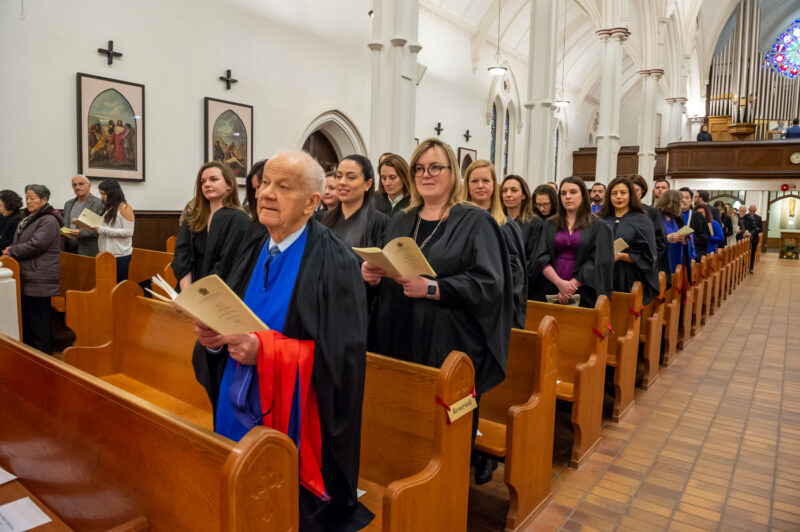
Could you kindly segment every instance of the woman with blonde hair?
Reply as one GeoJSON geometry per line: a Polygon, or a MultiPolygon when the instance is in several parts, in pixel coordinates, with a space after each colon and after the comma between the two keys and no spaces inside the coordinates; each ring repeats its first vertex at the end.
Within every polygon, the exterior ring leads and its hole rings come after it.
{"type": "Polygon", "coordinates": [[[375,200],[375,206],[377,210],[390,217],[409,206],[410,200],[409,192],[410,186],[410,172],[408,164],[403,158],[398,155],[389,153],[382,156],[378,167],[379,180],[378,187],[378,194],[375,200]]]}
{"type": "Polygon", "coordinates": [[[250,219],[240,203],[235,175],[228,165],[215,161],[211,161],[201,166],[196,179],[192,212],[182,223],[178,234],[172,267],[181,289],[188,287],[192,282],[209,275],[216,274],[225,280],[235,259],[236,252],[249,224],[250,219]]]}
{"type": "Polygon", "coordinates": [[[509,256],[514,296],[514,306],[513,327],[524,330],[527,304],[528,287],[527,264],[522,233],[518,225],[505,213],[500,197],[500,192],[493,164],[486,160],[477,160],[470,164],[465,173],[463,196],[464,200],[473,203],[484,210],[490,213],[501,228],[509,256]]]}
{"type": "MultiPolygon", "coordinates": [[[[475,368],[475,386],[478,397],[504,380],[513,311],[513,292],[509,258],[500,226],[486,211],[463,201],[458,161],[450,147],[434,137],[421,142],[411,157],[410,207],[392,217],[386,230],[385,243],[397,237],[412,237],[437,275],[433,278],[415,276],[388,278],[384,271],[366,262],[362,264],[362,276],[369,285],[377,288],[377,300],[371,315],[369,349],[378,353],[434,367],[440,367],[452,349],[469,354],[475,368]]],[[[473,417],[473,436],[477,428],[477,408],[473,417]]]]}

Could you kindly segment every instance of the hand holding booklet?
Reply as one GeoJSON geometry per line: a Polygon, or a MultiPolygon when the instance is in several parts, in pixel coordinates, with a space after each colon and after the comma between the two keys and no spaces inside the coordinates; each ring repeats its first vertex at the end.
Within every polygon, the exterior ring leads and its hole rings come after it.
{"type": "Polygon", "coordinates": [[[617,254],[624,252],[624,250],[629,248],[629,246],[627,242],[623,239],[619,238],[614,241],[614,253],[617,254]]]}
{"type": "Polygon", "coordinates": [[[679,229],[676,233],[680,236],[688,236],[694,232],[694,231],[690,226],[686,225],[685,225],[679,229]]]}
{"type": "Polygon", "coordinates": [[[103,225],[103,217],[87,208],[84,208],[78,218],[72,218],[72,223],[77,227],[90,230],[95,227],[99,227],[103,225]]]}
{"type": "Polygon", "coordinates": [[[356,254],[369,264],[383,269],[388,277],[424,275],[436,278],[436,274],[414,240],[409,237],[398,237],[387,243],[382,250],[378,248],[353,248],[356,254]]]}
{"type": "Polygon", "coordinates": [[[265,331],[270,330],[235,293],[216,275],[207,276],[193,283],[179,294],[158,274],[152,278],[152,283],[165,292],[168,297],[147,289],[155,298],[173,305],[220,334],[225,336],[235,334],[246,334],[257,331],[265,331]]]}
{"type": "MultiPolygon", "coordinates": [[[[576,306],[576,307],[580,305],[580,294],[573,294],[564,305],[571,306],[576,306]]],[[[553,304],[561,304],[558,299],[558,295],[546,295],[546,302],[553,304]]]]}

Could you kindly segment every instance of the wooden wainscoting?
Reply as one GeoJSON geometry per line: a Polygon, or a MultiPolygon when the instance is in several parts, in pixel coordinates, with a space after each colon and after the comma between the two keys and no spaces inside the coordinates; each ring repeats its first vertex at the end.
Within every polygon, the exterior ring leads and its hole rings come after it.
{"type": "Polygon", "coordinates": [[[166,251],[165,246],[166,241],[169,237],[177,234],[179,228],[178,223],[181,211],[157,211],[135,210],[135,226],[133,238],[133,247],[159,251],[166,251]]]}
{"type": "MultiPolygon", "coordinates": [[[[594,181],[596,169],[597,148],[593,147],[582,147],[578,150],[573,152],[573,175],[581,178],[585,181],[594,181]]],[[[617,176],[626,176],[639,173],[638,167],[639,163],[639,159],[638,154],[639,150],[639,146],[621,146],[617,156],[617,176]]],[[[654,178],[661,178],[665,176],[667,163],[666,148],[655,148],[656,162],[654,170],[654,178]]]]}

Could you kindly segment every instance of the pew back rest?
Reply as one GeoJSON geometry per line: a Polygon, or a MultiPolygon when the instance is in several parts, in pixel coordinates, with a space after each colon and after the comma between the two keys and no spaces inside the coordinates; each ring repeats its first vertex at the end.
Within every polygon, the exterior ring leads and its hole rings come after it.
{"type": "Polygon", "coordinates": [[[412,476],[423,471],[436,456],[441,456],[450,451],[469,453],[469,440],[473,416],[469,413],[452,424],[446,424],[446,409],[436,401],[437,395],[447,404],[452,404],[472,393],[474,386],[474,371],[468,357],[462,353],[452,352],[440,369],[423,366],[368,352],[362,417],[360,477],[387,487],[394,481],[412,476]],[[459,443],[458,437],[467,439],[459,443]]]}
{"type": "Polygon", "coordinates": [[[65,324],[76,333],[74,345],[83,346],[101,345],[109,340],[112,335],[111,291],[116,284],[116,258],[110,252],[102,252],[93,259],[93,266],[95,274],[92,288],[86,291],[80,290],[68,290],[65,296],[65,324]]]}
{"type": "Polygon", "coordinates": [[[637,280],[633,285],[630,293],[626,292],[613,292],[611,299],[610,319],[613,331],[609,337],[608,354],[616,354],[619,346],[617,340],[624,338],[631,332],[633,335],[632,340],[638,342],[638,327],[642,310],[642,297],[643,289],[641,284],[637,280]]]}
{"type": "Polygon", "coordinates": [[[158,273],[163,276],[164,272],[171,263],[174,255],[170,253],[137,248],[133,248],[129,270],[128,279],[138,284],[149,279],[158,273]]]}
{"type": "Polygon", "coordinates": [[[288,530],[297,528],[297,457],[294,445],[286,436],[261,426],[253,430],[238,444],[196,426],[62,362],[0,334],[0,402],[3,406],[3,421],[0,425],[0,466],[11,470],[31,492],[76,530],[106,530],[140,516],[146,516],[152,531],[191,530],[254,530],[288,530]]]}
{"type": "Polygon", "coordinates": [[[95,282],[95,258],[66,252],[60,252],[60,295],[65,297],[67,290],[74,290],[87,291],[93,289],[95,282]]]}
{"type": "Polygon", "coordinates": [[[173,235],[167,238],[165,245],[165,251],[168,253],[174,254],[177,240],[177,235],[173,235]]]}
{"type": "Polygon", "coordinates": [[[527,303],[526,330],[538,330],[539,323],[547,316],[555,317],[559,327],[559,334],[557,364],[558,380],[565,382],[575,382],[575,373],[576,367],[589,361],[590,356],[594,354],[600,356],[605,360],[607,342],[593,333],[593,329],[604,335],[608,332],[610,305],[608,299],[601,295],[598,299],[594,309],[560,305],[529,300],[527,303]]]}
{"type": "Polygon", "coordinates": [[[495,387],[482,395],[480,407],[480,417],[504,425],[509,422],[509,409],[516,405],[525,405],[541,393],[539,386],[546,371],[556,371],[556,355],[558,347],[558,325],[555,318],[546,315],[540,322],[536,332],[512,328],[509,345],[505,380],[495,387]]]}

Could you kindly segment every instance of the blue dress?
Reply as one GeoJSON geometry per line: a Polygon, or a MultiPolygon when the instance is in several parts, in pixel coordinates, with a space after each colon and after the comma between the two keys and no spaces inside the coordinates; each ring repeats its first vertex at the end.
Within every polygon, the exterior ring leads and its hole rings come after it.
{"type": "MultiPolygon", "coordinates": [[[[244,299],[245,304],[272,330],[282,333],[285,321],[307,240],[308,227],[286,250],[270,260],[266,286],[264,280],[264,274],[267,262],[270,257],[269,249],[272,242],[269,238],[264,245],[252,273],[244,299]]],[[[256,366],[244,366],[228,356],[221,383],[217,409],[215,432],[238,442],[253,426],[261,423],[241,411],[234,405],[248,402],[247,409],[256,413],[261,411],[256,366]]],[[[289,436],[294,439],[292,432],[296,432],[298,416],[293,415],[290,424],[296,430],[290,430],[289,436]]],[[[299,412],[300,406],[293,403],[293,412],[299,412]]]]}
{"type": "MultiPolygon", "coordinates": [[[[683,251],[684,245],[678,241],[673,243],[668,243],[669,261],[671,274],[675,272],[677,265],[683,264],[683,251]]],[[[663,220],[665,231],[667,235],[677,232],[679,229],[677,222],[673,219],[668,220],[665,216],[663,220]]]]}

